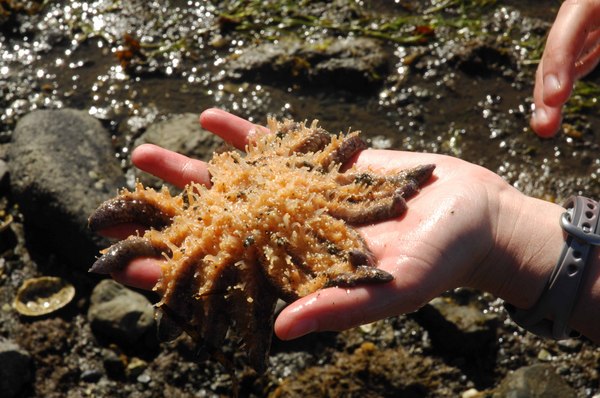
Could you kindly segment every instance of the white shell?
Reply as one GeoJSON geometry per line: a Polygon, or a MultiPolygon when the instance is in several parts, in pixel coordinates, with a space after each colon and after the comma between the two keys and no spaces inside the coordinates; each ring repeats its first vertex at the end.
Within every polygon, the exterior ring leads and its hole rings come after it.
{"type": "Polygon", "coordinates": [[[69,282],[57,277],[43,276],[45,277],[34,278],[26,280],[17,292],[13,305],[16,311],[23,315],[30,316],[42,316],[56,311],[71,302],[75,295],[75,288],[69,282]]]}

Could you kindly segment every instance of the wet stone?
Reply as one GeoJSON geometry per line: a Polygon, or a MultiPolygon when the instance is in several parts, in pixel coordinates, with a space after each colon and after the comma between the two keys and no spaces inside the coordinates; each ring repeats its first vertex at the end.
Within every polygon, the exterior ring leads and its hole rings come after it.
{"type": "Polygon", "coordinates": [[[434,347],[444,352],[465,356],[477,355],[492,348],[496,340],[496,334],[499,323],[497,315],[493,314],[485,314],[474,306],[466,305],[460,305],[445,297],[441,297],[433,300],[413,315],[416,321],[428,331],[434,347]]]}
{"type": "Polygon", "coordinates": [[[21,118],[16,126],[8,152],[8,162],[11,190],[23,213],[28,227],[35,229],[40,237],[37,243],[60,253],[72,263],[85,269],[90,265],[99,248],[107,245],[87,228],[87,217],[101,202],[112,196],[117,189],[125,185],[125,179],[113,152],[110,135],[97,120],[85,112],[72,109],[34,111],[21,118]]]}
{"type": "Polygon", "coordinates": [[[506,377],[495,390],[492,396],[494,398],[524,397],[531,398],[552,398],[573,397],[577,396],[576,391],[572,388],[559,376],[551,365],[541,364],[537,364],[520,368],[506,377]]]}
{"type": "Polygon", "coordinates": [[[457,67],[464,72],[471,75],[484,76],[495,74],[502,76],[513,76],[515,68],[515,58],[511,53],[509,48],[505,48],[502,44],[493,40],[486,40],[476,39],[467,43],[463,43],[459,46],[454,47],[449,56],[449,62],[457,67]]]}
{"type": "Polygon", "coordinates": [[[229,77],[241,79],[251,79],[261,81],[272,81],[278,79],[287,83],[302,83],[309,86],[318,87],[328,86],[354,92],[370,92],[376,89],[383,81],[387,74],[388,64],[388,57],[380,42],[372,39],[360,38],[329,39],[317,42],[311,43],[297,39],[288,38],[274,43],[266,43],[246,49],[240,55],[233,58],[226,65],[229,77]]]}
{"type": "Polygon", "coordinates": [[[33,377],[32,370],[32,362],[30,354],[14,343],[8,340],[0,339],[0,396],[4,398],[9,398],[16,397],[19,392],[23,389],[25,385],[31,382],[33,377]]]}
{"type": "Polygon", "coordinates": [[[107,279],[100,282],[94,289],[92,293],[90,305],[87,316],[92,328],[93,333],[100,339],[119,344],[123,349],[136,350],[155,349],[157,345],[156,336],[156,329],[152,304],[142,295],[112,280],[107,279]]]}

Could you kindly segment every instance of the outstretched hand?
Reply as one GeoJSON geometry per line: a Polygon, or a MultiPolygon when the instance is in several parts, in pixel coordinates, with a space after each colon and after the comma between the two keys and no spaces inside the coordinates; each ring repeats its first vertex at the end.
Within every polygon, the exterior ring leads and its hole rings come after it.
{"type": "MultiPolygon", "coordinates": [[[[381,173],[432,163],[436,165],[432,181],[408,201],[408,211],[399,218],[360,227],[360,231],[378,261],[378,267],[394,275],[394,280],[386,284],[368,285],[351,288],[327,288],[304,297],[291,304],[281,312],[275,324],[276,334],[283,339],[291,339],[314,331],[341,330],[390,316],[413,311],[444,291],[460,286],[471,286],[501,294],[512,288],[517,290],[513,302],[526,307],[532,303],[529,297],[542,289],[544,283],[528,285],[526,296],[521,292],[519,283],[511,283],[516,274],[493,268],[498,264],[518,264],[516,257],[538,254],[546,243],[561,246],[541,232],[541,240],[515,235],[516,224],[526,225],[534,222],[526,216],[519,215],[526,198],[497,175],[483,168],[455,158],[441,155],[368,149],[361,152],[356,161],[357,168],[369,168],[381,173]],[[516,239],[527,248],[512,250],[510,243],[516,239]]],[[[132,161],[139,168],[178,186],[194,181],[210,185],[206,163],[146,143],[132,153],[132,161]]],[[[201,125],[239,148],[245,147],[249,133],[260,127],[229,113],[216,109],[209,109],[200,116],[201,125]]],[[[150,290],[160,276],[160,259],[137,259],[112,277],[123,283],[150,290]]],[[[528,275],[535,276],[536,270],[530,271],[528,275]]],[[[558,255],[552,250],[550,256],[558,255]]]]}
{"type": "Polygon", "coordinates": [[[534,96],[535,109],[531,121],[531,126],[537,134],[543,137],[553,136],[558,131],[562,118],[561,114],[563,106],[571,94],[575,81],[593,70],[600,60],[600,1],[594,0],[566,0],[562,4],[548,36],[545,49],[536,73],[534,96]]]}

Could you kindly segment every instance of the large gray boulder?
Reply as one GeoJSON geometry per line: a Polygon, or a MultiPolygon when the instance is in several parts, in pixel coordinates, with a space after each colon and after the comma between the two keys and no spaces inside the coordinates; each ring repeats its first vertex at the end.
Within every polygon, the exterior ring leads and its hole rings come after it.
{"type": "Polygon", "coordinates": [[[29,113],[19,121],[13,134],[8,156],[11,190],[25,217],[26,226],[36,230],[36,236],[72,263],[84,269],[90,266],[99,248],[106,244],[87,228],[87,217],[103,201],[115,195],[118,189],[126,185],[124,175],[114,155],[110,134],[98,121],[85,112],[71,109],[58,110],[40,110],[29,113]]]}

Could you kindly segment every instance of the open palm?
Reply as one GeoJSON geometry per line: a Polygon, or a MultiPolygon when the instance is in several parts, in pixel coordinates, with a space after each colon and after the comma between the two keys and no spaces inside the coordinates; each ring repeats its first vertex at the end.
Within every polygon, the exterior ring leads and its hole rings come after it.
{"type": "MultiPolygon", "coordinates": [[[[389,172],[432,162],[436,167],[433,178],[419,193],[408,201],[408,210],[401,217],[358,228],[378,261],[378,266],[394,276],[394,280],[387,284],[362,286],[350,289],[342,288],[324,289],[297,300],[281,312],[275,324],[275,330],[280,338],[289,339],[317,330],[340,330],[386,317],[415,310],[432,298],[449,289],[460,286],[485,286],[488,259],[505,251],[495,233],[504,227],[498,224],[501,200],[506,197],[513,199],[523,196],[495,174],[483,168],[458,159],[442,155],[380,150],[365,150],[356,158],[356,167],[382,172],[389,172]]],[[[132,159],[136,166],[178,186],[194,181],[210,185],[206,164],[153,145],[142,145],[133,152],[132,159]]],[[[203,126],[239,148],[246,146],[248,134],[260,127],[229,113],[216,109],[210,109],[201,114],[200,121],[203,126]]],[[[148,289],[152,287],[160,276],[158,259],[136,259],[124,270],[114,274],[114,278],[126,284],[148,289]]],[[[127,233],[123,230],[107,232],[112,235],[122,237],[127,233]]]]}

